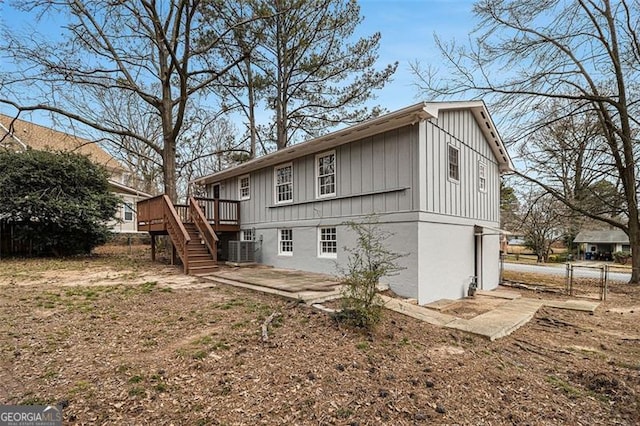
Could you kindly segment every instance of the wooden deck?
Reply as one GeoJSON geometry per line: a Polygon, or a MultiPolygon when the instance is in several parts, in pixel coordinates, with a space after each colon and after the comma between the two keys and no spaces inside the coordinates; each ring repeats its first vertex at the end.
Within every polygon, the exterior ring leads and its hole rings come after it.
{"type": "Polygon", "coordinates": [[[185,273],[198,275],[209,273],[217,268],[218,245],[219,239],[215,232],[236,232],[240,230],[239,201],[189,197],[187,204],[172,204],[167,194],[155,197],[137,203],[137,226],[139,231],[147,231],[151,236],[151,257],[155,261],[156,235],[169,235],[174,248],[173,252],[174,260],[176,255],[182,260],[185,273]]]}
{"type": "MultiPolygon", "coordinates": [[[[240,230],[239,202],[234,200],[228,200],[196,197],[192,197],[196,202],[202,211],[208,223],[215,232],[226,232],[224,231],[236,232],[240,230]]],[[[137,207],[137,214],[138,218],[137,225],[139,231],[144,231],[158,235],[168,233],[167,226],[170,220],[166,217],[164,204],[162,196],[159,196],[138,202],[137,207]]],[[[174,204],[173,206],[179,219],[183,223],[192,223],[193,220],[189,204],[174,204]]]]}

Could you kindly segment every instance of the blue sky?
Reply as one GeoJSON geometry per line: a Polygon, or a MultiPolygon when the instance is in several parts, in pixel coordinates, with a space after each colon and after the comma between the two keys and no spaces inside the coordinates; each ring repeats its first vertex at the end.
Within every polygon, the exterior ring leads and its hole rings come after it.
{"type": "MultiPolygon", "coordinates": [[[[437,64],[441,59],[434,42],[434,33],[447,40],[454,38],[463,41],[476,24],[472,11],[473,2],[468,0],[360,0],[361,12],[365,19],[358,28],[356,36],[366,36],[378,31],[382,34],[380,48],[379,69],[398,60],[399,65],[392,82],[379,92],[374,103],[392,111],[425,99],[418,98],[413,83],[414,79],[409,70],[409,63],[417,59],[423,63],[437,64]]],[[[0,0],[0,23],[14,27],[18,25],[25,31],[24,15],[15,13],[9,6],[12,0],[0,0]]],[[[37,29],[54,37],[61,33],[55,22],[49,21],[47,27],[37,29]]],[[[23,117],[37,122],[47,120],[34,115],[30,118],[24,114],[23,117]]],[[[6,107],[0,106],[0,112],[9,112],[6,107]]],[[[0,55],[0,67],[4,65],[0,55]]]]}
{"type": "Polygon", "coordinates": [[[434,33],[446,40],[455,39],[465,41],[476,24],[472,11],[473,2],[468,0],[360,0],[361,12],[365,19],[359,30],[360,34],[364,35],[379,31],[382,35],[380,46],[380,65],[398,61],[399,65],[393,81],[379,93],[377,103],[392,111],[426,99],[416,98],[416,90],[412,83],[416,80],[409,71],[409,63],[418,60],[424,64],[430,63],[437,65],[441,58],[434,41],[434,33]]]}

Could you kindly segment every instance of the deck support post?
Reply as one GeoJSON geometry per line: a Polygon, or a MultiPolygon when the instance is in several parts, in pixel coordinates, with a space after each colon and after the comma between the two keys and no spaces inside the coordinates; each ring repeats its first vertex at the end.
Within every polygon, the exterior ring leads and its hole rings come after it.
{"type": "Polygon", "coordinates": [[[156,235],[152,233],[150,234],[151,238],[151,258],[152,262],[155,262],[156,258],[156,235]]]}

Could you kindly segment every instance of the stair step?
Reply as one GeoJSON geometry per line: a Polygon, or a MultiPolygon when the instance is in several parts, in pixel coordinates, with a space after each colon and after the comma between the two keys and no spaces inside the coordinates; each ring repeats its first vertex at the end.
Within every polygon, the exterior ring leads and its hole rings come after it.
{"type": "Polygon", "coordinates": [[[193,259],[189,258],[189,266],[190,268],[194,267],[217,266],[216,262],[214,262],[212,258],[206,259],[193,259]]]}
{"type": "Polygon", "coordinates": [[[210,273],[215,272],[219,269],[217,265],[211,265],[209,266],[202,266],[190,267],[189,270],[190,275],[201,275],[210,273]]]}
{"type": "Polygon", "coordinates": [[[211,256],[211,254],[206,250],[199,250],[197,251],[188,251],[187,256],[191,258],[191,257],[198,256],[211,256]]]}
{"type": "Polygon", "coordinates": [[[188,253],[188,258],[191,259],[198,259],[202,258],[211,259],[212,257],[210,253],[206,252],[200,252],[196,253],[188,253]]]}

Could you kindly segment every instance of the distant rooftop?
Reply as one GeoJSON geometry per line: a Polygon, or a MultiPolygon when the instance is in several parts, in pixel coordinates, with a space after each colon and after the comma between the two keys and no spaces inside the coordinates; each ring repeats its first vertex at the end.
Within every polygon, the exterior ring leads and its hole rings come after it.
{"type": "Polygon", "coordinates": [[[617,243],[628,244],[629,240],[628,236],[622,230],[618,229],[613,230],[597,231],[581,231],[574,239],[574,243],[617,243]]]}
{"type": "MultiPolygon", "coordinates": [[[[70,134],[6,115],[0,113],[0,140],[9,132],[9,138],[16,144],[23,149],[29,148],[37,150],[51,150],[75,152],[88,156],[95,162],[106,167],[110,170],[125,171],[120,163],[96,143],[70,134]]],[[[7,144],[6,138],[3,145],[7,144]]]]}

